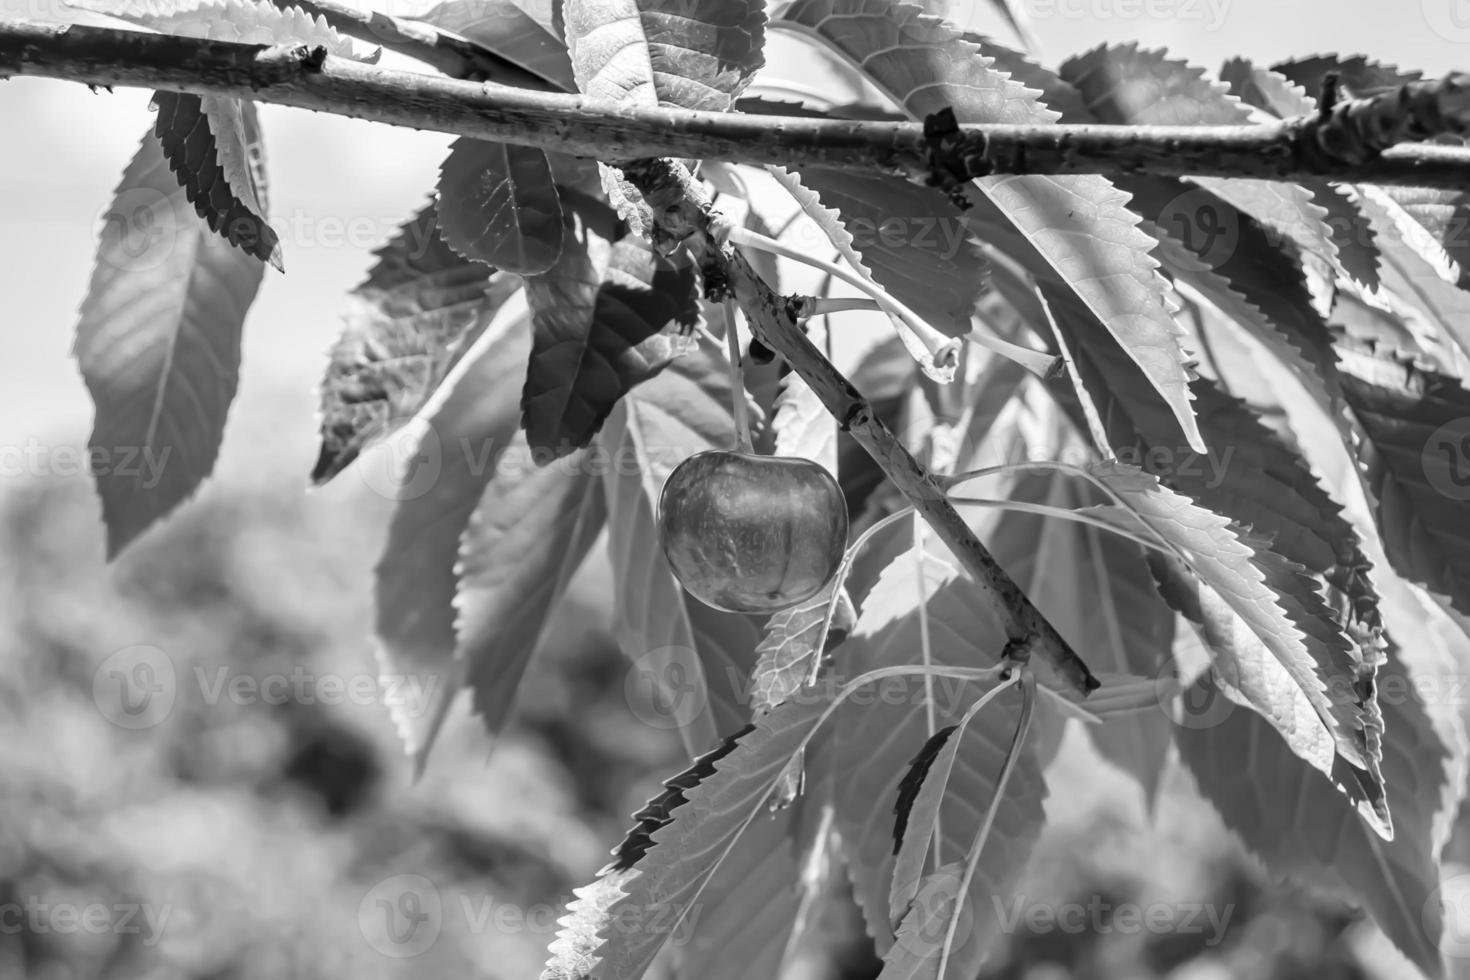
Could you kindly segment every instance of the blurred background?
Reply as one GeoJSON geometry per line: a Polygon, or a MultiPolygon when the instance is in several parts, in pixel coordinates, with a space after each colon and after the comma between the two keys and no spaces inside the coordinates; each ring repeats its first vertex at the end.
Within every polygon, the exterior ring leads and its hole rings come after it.
{"type": "MultiPolygon", "coordinates": [[[[427,198],[448,138],[264,106],[271,181],[271,217],[285,248],[286,275],[270,272],[247,322],[242,381],[216,474],[196,499],[106,567],[98,505],[86,474],[61,462],[86,446],[92,409],[67,348],[90,268],[98,217],[151,118],[143,91],[96,94],[67,83],[22,79],[0,83],[0,285],[0,447],[43,447],[43,467],[5,466],[0,497],[0,910],[0,980],[340,978],[524,978],[538,976],[561,903],[600,867],[634,811],[683,760],[675,736],[642,723],[624,691],[625,663],[606,633],[606,568],[593,560],[572,591],[575,603],[524,684],[517,723],[492,749],[467,716],[453,717],[423,779],[414,783],[380,699],[351,696],[354,684],[372,684],[370,579],[390,508],[352,470],[321,491],[304,489],[316,452],[315,395],[343,297],[369,266],[370,252],[427,198]],[[141,645],[156,648],[189,683],[158,723],[131,729],[99,709],[93,688],[113,655],[141,645]],[[434,902],[432,935],[411,959],[361,926],[378,903],[400,895],[405,874],[434,902]],[[347,695],[279,696],[280,686],[299,676],[340,678],[347,695]]],[[[1064,753],[1028,893],[1088,906],[1191,900],[1214,910],[1221,927],[1184,935],[1111,928],[1016,932],[986,976],[1011,978],[1407,977],[1410,969],[1345,905],[1270,878],[1242,852],[1179,771],[1168,773],[1152,831],[1137,787],[1085,752],[1064,753]]],[[[1326,51],[1354,52],[1436,73],[1470,64],[1470,4],[1459,0],[1034,0],[1028,5],[1044,58],[1052,62],[1106,40],[1161,46],[1212,69],[1237,53],[1263,62],[1326,51]]],[[[66,19],[64,9],[45,0],[0,0],[0,18],[66,19]]],[[[956,20],[990,29],[987,3],[956,3],[956,20]]],[[[1457,841],[1450,861],[1470,860],[1457,841]]]]}

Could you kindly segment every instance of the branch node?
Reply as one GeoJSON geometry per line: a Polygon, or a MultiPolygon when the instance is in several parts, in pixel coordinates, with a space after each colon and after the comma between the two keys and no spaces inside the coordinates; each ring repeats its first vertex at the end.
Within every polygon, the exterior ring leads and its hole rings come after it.
{"type": "Polygon", "coordinates": [[[926,147],[924,165],[927,171],[926,184],[941,189],[960,209],[968,209],[969,204],[964,195],[964,189],[971,177],[987,175],[992,169],[986,153],[988,143],[983,134],[970,141],[976,146],[967,146],[952,107],[946,107],[925,117],[923,131],[926,147]]]}

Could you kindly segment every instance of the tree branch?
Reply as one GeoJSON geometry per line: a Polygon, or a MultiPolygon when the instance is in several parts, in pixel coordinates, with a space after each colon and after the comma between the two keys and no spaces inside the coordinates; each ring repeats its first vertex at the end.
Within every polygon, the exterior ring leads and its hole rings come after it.
{"type": "Polygon", "coordinates": [[[666,251],[680,243],[688,247],[702,267],[707,288],[725,289],[736,298],[756,338],[783,356],[844,428],[869,453],[964,567],[1005,628],[1012,642],[1004,653],[1008,660],[1025,662],[1034,652],[1038,676],[1054,689],[1084,696],[1099,685],[1083,662],[985,548],[928,471],[905,448],[877,416],[868,402],[807,337],[796,320],[793,302],[776,295],[739,252],[712,232],[713,207],[704,188],[680,165],[664,159],[649,159],[624,166],[623,173],[643,194],[657,222],[654,245],[666,251]]]}
{"type": "Polygon", "coordinates": [[[1342,103],[1324,115],[1239,127],[1013,126],[989,125],[929,128],[913,123],[871,122],[630,108],[583,98],[378,68],[300,48],[244,45],[104,28],[0,22],[0,76],[43,76],[101,86],[131,86],[208,95],[225,95],[343,115],[389,124],[538,147],[614,162],[669,157],[878,172],[941,184],[996,174],[1136,174],[1294,179],[1313,176],[1357,182],[1463,189],[1470,184],[1470,148],[1411,145],[1383,148],[1386,142],[1470,129],[1464,76],[1413,84],[1388,95],[1342,103]]]}
{"type": "Polygon", "coordinates": [[[451,77],[479,81],[487,81],[544,91],[548,86],[541,77],[471,41],[450,34],[428,24],[397,18],[382,12],[363,10],[330,0],[272,0],[275,6],[283,8],[296,7],[322,20],[338,32],[413,58],[431,66],[451,77]]]}

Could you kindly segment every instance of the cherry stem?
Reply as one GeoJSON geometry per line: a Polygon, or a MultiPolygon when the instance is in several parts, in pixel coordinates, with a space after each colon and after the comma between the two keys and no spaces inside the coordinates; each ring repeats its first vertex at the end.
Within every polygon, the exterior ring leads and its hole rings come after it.
{"type": "Polygon", "coordinates": [[[729,356],[731,387],[737,452],[754,453],[748,410],[746,402],[742,360],[737,323],[737,307],[733,301],[727,299],[725,303],[726,319],[726,339],[729,356]]]}

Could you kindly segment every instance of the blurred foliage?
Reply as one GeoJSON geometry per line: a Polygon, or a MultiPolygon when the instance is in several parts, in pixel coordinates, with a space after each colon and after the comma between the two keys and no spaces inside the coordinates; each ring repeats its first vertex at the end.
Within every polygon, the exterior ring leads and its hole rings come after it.
{"type": "MultiPolygon", "coordinates": [[[[369,581],[388,505],[359,482],[302,495],[299,478],[262,454],[249,480],[221,479],[111,568],[103,566],[94,499],[86,478],[12,480],[0,495],[4,630],[0,632],[0,978],[35,980],[340,980],[536,977],[569,888],[595,873],[635,809],[681,761],[676,736],[639,723],[625,696],[625,665],[606,634],[607,570],[593,562],[574,585],[575,612],[561,618],[523,686],[516,724],[491,748],[463,707],[453,716],[424,778],[414,784],[383,705],[294,696],[274,705],[217,685],[277,677],[361,681],[376,675],[369,637],[369,581]],[[157,646],[173,665],[178,696],[166,719],[140,731],[113,725],[94,697],[94,680],[113,652],[138,644],[157,646]],[[419,955],[400,960],[375,949],[360,926],[381,883],[398,875],[423,875],[443,902],[439,937],[419,955]],[[94,928],[58,917],[58,910],[100,906],[94,928]]],[[[1180,772],[1169,773],[1158,806],[1162,831],[1144,831],[1141,793],[1071,738],[1054,768],[1047,832],[1014,909],[1202,903],[1230,913],[1227,932],[1115,928],[1105,910],[1084,929],[1019,929],[984,975],[993,978],[1363,977],[1356,914],[1330,900],[1272,884],[1241,853],[1180,772]]],[[[811,979],[874,976],[878,964],[852,930],[856,919],[832,912],[832,931],[845,951],[801,963],[811,979]]]]}

